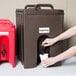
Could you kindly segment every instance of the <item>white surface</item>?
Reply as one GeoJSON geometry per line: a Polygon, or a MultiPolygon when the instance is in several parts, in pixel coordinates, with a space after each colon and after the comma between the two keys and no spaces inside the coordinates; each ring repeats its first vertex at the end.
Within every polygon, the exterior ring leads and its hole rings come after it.
{"type": "Polygon", "coordinates": [[[0,76],[76,76],[76,57],[71,57],[73,58],[68,59],[65,61],[64,62],[62,66],[57,67],[43,68],[41,64],[35,68],[31,69],[24,69],[20,61],[19,62],[16,58],[16,62],[17,60],[18,62],[15,68],[12,68],[12,65],[9,63],[4,63],[0,64],[0,76]]]}

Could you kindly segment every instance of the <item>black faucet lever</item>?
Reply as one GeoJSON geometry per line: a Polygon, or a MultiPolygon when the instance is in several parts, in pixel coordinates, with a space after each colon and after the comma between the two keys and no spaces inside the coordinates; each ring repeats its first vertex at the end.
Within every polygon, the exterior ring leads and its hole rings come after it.
{"type": "Polygon", "coordinates": [[[3,46],[2,54],[4,58],[6,53],[5,46],[7,45],[3,44],[2,46],[3,46]]]}

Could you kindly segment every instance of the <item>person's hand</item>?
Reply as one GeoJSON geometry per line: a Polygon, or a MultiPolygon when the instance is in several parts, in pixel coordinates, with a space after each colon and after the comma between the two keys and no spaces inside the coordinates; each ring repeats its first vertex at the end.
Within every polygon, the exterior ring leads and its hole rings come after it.
{"type": "Polygon", "coordinates": [[[54,58],[55,57],[51,57],[51,58],[44,59],[41,63],[43,67],[47,67],[56,63],[56,62],[54,58]]]}
{"type": "Polygon", "coordinates": [[[46,39],[42,42],[42,46],[46,46],[44,47],[49,46],[50,46],[57,42],[56,38],[48,38],[46,39]]]}

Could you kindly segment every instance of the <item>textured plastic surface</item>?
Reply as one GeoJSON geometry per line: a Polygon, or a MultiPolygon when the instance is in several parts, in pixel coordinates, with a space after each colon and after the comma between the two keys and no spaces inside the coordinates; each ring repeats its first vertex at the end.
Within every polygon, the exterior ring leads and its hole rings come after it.
{"type": "MultiPolygon", "coordinates": [[[[24,68],[32,68],[37,66],[39,55],[40,50],[40,46],[44,38],[44,36],[47,36],[51,38],[55,37],[63,32],[63,28],[64,16],[64,12],[63,10],[55,9],[54,8],[52,5],[48,4],[40,4],[36,5],[32,8],[31,9],[32,5],[30,8],[26,9],[17,9],[16,12],[16,19],[17,31],[19,42],[18,40],[19,44],[19,58],[24,66],[24,68]],[[51,7],[51,9],[41,9],[41,7],[51,7]]],[[[62,41],[58,42],[52,46],[50,47],[49,52],[48,51],[50,57],[53,57],[59,54],[63,51],[62,46],[62,42],[60,42],[62,41]]],[[[60,63],[56,63],[55,65],[59,65],[62,63],[58,62],[60,63]]]]}
{"type": "Polygon", "coordinates": [[[0,19],[0,61],[7,61],[11,63],[14,68],[15,66],[15,25],[14,27],[10,20],[6,19],[0,19]]]}

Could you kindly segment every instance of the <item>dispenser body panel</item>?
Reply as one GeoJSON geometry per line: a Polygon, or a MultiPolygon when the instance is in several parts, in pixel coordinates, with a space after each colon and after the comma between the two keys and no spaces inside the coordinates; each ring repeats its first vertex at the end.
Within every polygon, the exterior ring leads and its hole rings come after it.
{"type": "Polygon", "coordinates": [[[13,24],[9,21],[11,20],[5,19],[0,19],[0,61],[7,61],[11,63],[14,68],[15,66],[15,26],[13,26],[13,24]]]}
{"type": "MultiPolygon", "coordinates": [[[[20,39],[19,43],[20,42],[22,41],[22,43],[18,45],[20,46],[21,44],[24,45],[18,48],[20,48],[19,53],[19,58],[21,61],[25,69],[26,68],[32,68],[37,66],[39,58],[40,47],[44,37],[42,36],[46,36],[50,38],[51,38],[55,37],[63,32],[64,15],[64,11],[62,10],[52,9],[54,10],[49,9],[51,10],[45,9],[41,9],[34,6],[34,8],[30,9],[17,9],[16,12],[16,20],[17,28],[18,32],[17,30],[18,39],[20,39]]],[[[49,57],[51,57],[55,56],[59,54],[63,51],[62,46],[62,42],[60,42],[62,41],[58,42],[52,46],[50,47],[49,48],[49,57]]],[[[58,65],[61,63],[57,63],[54,65],[58,65]]],[[[46,7],[49,5],[45,6],[47,5],[44,6],[46,7]]]]}
{"type": "Polygon", "coordinates": [[[0,60],[8,60],[9,55],[8,51],[9,53],[9,40],[7,36],[0,36],[0,54],[1,52],[0,60]],[[3,45],[5,45],[4,49],[3,46],[3,45]]]}
{"type": "MultiPolygon", "coordinates": [[[[24,62],[26,66],[30,65],[30,67],[32,62],[33,65],[31,66],[37,65],[37,57],[39,57],[39,51],[38,47],[40,44],[40,47],[43,39],[41,39],[41,42],[38,46],[38,40],[40,37],[45,35],[49,37],[49,38],[53,38],[57,36],[62,33],[63,29],[63,16],[59,15],[60,16],[52,15],[42,15],[44,14],[36,15],[37,14],[33,15],[26,15],[25,13],[24,20],[25,20],[24,27],[24,51],[25,49],[24,54],[24,60],[25,58],[24,62]],[[49,30],[47,29],[45,28],[49,28],[49,30]],[[42,30],[39,29],[42,28],[42,30]],[[30,60],[29,58],[30,56],[30,60]],[[30,61],[27,61],[28,60],[30,61]]],[[[57,43],[50,47],[49,54],[50,57],[53,57],[59,54],[63,51],[62,46],[62,42],[57,42],[57,43]]],[[[58,64],[54,64],[57,65],[61,63],[56,63],[58,64]]]]}

